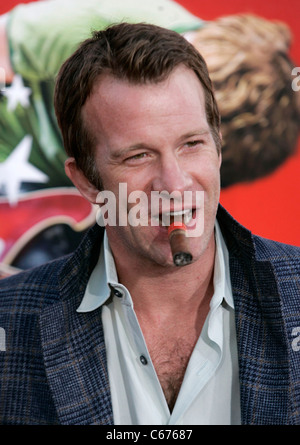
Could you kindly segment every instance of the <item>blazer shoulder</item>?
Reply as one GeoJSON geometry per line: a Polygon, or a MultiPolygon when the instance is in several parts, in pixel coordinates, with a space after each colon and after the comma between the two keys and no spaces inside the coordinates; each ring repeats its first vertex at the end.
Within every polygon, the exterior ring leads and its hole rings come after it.
{"type": "Polygon", "coordinates": [[[61,300],[66,299],[78,294],[82,293],[87,282],[88,277],[96,261],[99,254],[100,242],[103,230],[96,225],[86,233],[77,249],[68,255],[61,257],[32,269],[24,271],[10,277],[0,280],[0,312],[13,310],[24,311],[24,307],[31,312],[42,311],[45,307],[61,300]]]}
{"type": "Polygon", "coordinates": [[[292,260],[296,263],[300,264],[300,247],[283,243],[254,235],[253,238],[257,259],[263,261],[273,261],[280,260],[278,261],[287,260],[292,260]]]}
{"type": "Polygon", "coordinates": [[[299,300],[300,294],[299,287],[300,265],[300,248],[298,247],[258,237],[254,237],[256,252],[257,265],[262,270],[263,263],[269,267],[271,266],[275,276],[282,298],[288,305],[297,306],[297,313],[299,314],[299,300]]]}
{"type": "Polygon", "coordinates": [[[23,271],[9,277],[0,280],[0,307],[9,309],[9,307],[19,308],[23,304],[30,305],[31,309],[34,309],[35,305],[40,308],[46,305],[53,303],[59,299],[59,274],[64,265],[67,261],[69,254],[68,256],[52,261],[31,269],[23,271]]]}

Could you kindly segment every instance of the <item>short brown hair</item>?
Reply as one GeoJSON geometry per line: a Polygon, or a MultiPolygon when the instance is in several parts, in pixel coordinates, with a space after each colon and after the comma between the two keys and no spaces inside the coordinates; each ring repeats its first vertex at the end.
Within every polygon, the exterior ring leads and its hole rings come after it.
{"type": "Polygon", "coordinates": [[[175,32],[153,25],[143,23],[135,24],[121,23],[93,33],[92,37],[84,41],[74,53],[65,61],[57,77],[54,98],[55,111],[67,154],[75,158],[77,165],[84,173],[89,180],[100,189],[101,182],[94,164],[92,135],[86,130],[81,114],[81,109],[92,91],[94,84],[102,74],[110,74],[117,78],[127,80],[133,84],[150,83],[155,83],[165,80],[177,66],[183,65],[195,72],[204,90],[207,120],[219,152],[222,143],[219,136],[220,124],[220,116],[206,64],[202,56],[186,39],[175,32]]]}

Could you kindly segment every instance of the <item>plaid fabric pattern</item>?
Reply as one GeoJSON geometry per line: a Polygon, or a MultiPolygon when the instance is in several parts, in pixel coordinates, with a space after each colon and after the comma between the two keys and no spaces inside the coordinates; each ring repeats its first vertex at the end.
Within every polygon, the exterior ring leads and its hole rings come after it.
{"type": "MultiPolygon", "coordinates": [[[[107,371],[105,346],[101,321],[101,309],[88,313],[77,313],[76,309],[82,299],[89,275],[97,259],[103,233],[101,228],[96,226],[91,229],[74,254],[51,262],[40,267],[0,281],[0,327],[5,336],[0,353],[0,424],[50,424],[98,425],[114,424],[107,371]]],[[[246,424],[300,424],[299,404],[300,400],[300,317],[299,248],[283,245],[254,236],[235,221],[221,206],[218,213],[218,220],[229,249],[232,286],[235,304],[240,373],[242,422],[246,424]]]]}
{"type": "Polygon", "coordinates": [[[300,396],[299,388],[300,376],[300,351],[293,347],[292,331],[300,325],[300,248],[282,244],[255,236],[234,221],[226,211],[219,207],[219,221],[229,249],[231,281],[235,306],[240,373],[242,423],[247,424],[275,425],[280,424],[300,424],[300,414],[299,410],[300,396]]]}

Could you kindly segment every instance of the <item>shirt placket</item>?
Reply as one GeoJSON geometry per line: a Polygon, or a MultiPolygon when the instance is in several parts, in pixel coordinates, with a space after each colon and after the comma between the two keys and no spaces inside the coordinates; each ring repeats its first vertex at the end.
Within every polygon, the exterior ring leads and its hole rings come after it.
{"type": "Polygon", "coordinates": [[[152,395],[156,400],[156,404],[160,404],[160,412],[166,420],[166,423],[170,415],[168,406],[153,364],[145,340],[134,309],[131,297],[128,291],[124,287],[124,292],[121,301],[122,310],[124,318],[124,327],[126,331],[127,338],[129,339],[133,353],[133,358],[136,362],[136,366],[141,368],[143,377],[148,387],[151,387],[152,395]]]}

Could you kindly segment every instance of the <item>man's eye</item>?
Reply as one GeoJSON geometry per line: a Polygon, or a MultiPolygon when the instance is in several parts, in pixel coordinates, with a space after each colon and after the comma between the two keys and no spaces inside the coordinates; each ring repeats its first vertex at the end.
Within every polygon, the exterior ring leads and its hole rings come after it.
{"type": "Polygon", "coordinates": [[[197,146],[197,145],[202,143],[202,141],[200,140],[193,140],[195,141],[190,141],[185,144],[189,147],[193,147],[197,146]]]}
{"type": "Polygon", "coordinates": [[[143,152],[141,153],[139,153],[134,155],[127,158],[126,157],[126,161],[135,161],[140,160],[147,156],[147,154],[143,152]]]}
{"type": "Polygon", "coordinates": [[[146,156],[146,153],[140,153],[135,155],[131,158],[135,159],[139,159],[142,158],[146,156]]]}

